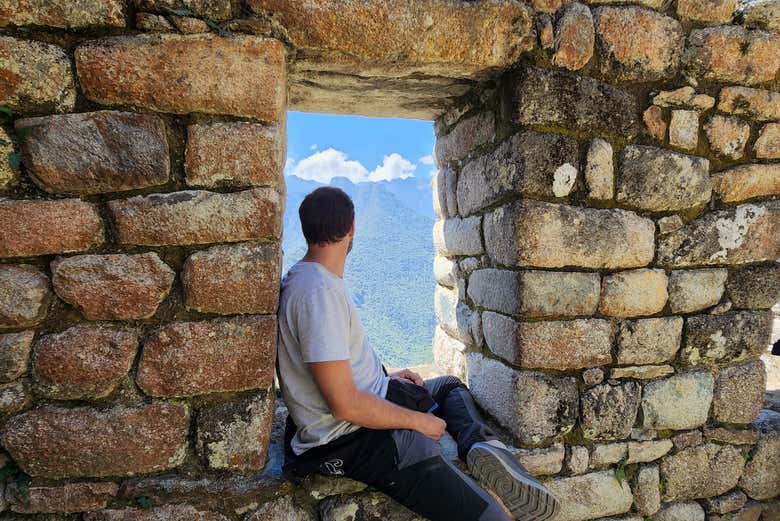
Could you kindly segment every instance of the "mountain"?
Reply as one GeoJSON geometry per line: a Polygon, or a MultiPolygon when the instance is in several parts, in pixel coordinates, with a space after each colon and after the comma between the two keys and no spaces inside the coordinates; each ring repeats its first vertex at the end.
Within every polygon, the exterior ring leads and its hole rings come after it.
{"type": "MultiPolygon", "coordinates": [[[[335,177],[330,184],[345,191],[355,203],[356,229],[353,247],[347,258],[344,278],[358,310],[369,340],[387,367],[408,366],[432,362],[432,339],[435,323],[433,308],[434,281],[432,267],[434,253],[431,233],[433,222],[430,185],[426,181],[412,178],[378,182],[353,183],[342,177],[335,177]]],[[[284,218],[283,255],[283,272],[306,253],[306,244],[301,231],[297,209],[307,193],[324,184],[286,175],[287,200],[284,218]]]]}

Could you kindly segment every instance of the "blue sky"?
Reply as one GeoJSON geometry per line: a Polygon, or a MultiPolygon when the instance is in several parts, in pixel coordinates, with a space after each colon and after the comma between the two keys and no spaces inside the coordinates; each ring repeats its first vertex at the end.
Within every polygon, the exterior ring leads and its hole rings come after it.
{"type": "Polygon", "coordinates": [[[434,143],[433,123],[429,121],[320,114],[288,112],[288,144],[286,174],[328,183],[333,176],[344,176],[355,182],[365,182],[414,177],[429,179],[434,168],[431,155],[434,143]]]}

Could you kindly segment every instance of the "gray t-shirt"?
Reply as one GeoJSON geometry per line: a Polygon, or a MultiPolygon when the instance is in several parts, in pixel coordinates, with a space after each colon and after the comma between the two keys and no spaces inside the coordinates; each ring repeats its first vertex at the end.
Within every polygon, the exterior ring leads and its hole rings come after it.
{"type": "Polygon", "coordinates": [[[318,262],[297,261],[282,278],[278,314],[279,330],[277,355],[281,392],[291,416],[298,428],[292,442],[292,450],[298,455],[311,448],[358,429],[359,425],[335,419],[315,382],[306,362],[350,360],[353,378],[357,389],[385,397],[389,378],[384,375],[381,362],[366,337],[360,318],[343,280],[318,262]]]}

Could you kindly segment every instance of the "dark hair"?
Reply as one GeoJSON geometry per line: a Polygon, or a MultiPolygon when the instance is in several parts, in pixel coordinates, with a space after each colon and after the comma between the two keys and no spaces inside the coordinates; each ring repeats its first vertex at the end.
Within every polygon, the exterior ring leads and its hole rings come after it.
{"type": "Polygon", "coordinates": [[[299,208],[299,215],[304,236],[308,244],[334,243],[340,240],[348,233],[354,218],[354,205],[349,196],[342,190],[335,187],[326,186],[318,188],[306,195],[299,208]]]}

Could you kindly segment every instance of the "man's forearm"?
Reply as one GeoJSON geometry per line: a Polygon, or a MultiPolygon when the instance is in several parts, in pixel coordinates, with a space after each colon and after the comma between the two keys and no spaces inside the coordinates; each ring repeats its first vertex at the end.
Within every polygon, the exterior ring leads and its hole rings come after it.
{"type": "Polygon", "coordinates": [[[374,394],[360,390],[356,390],[350,405],[340,412],[340,418],[355,424],[374,429],[416,429],[420,421],[420,417],[423,413],[399,406],[374,394]]]}

